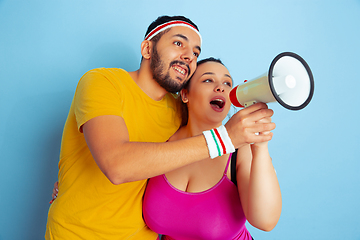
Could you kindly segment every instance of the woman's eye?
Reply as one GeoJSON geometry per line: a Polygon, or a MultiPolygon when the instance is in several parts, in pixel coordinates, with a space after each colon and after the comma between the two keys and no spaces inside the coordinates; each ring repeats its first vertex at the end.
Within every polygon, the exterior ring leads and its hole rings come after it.
{"type": "Polygon", "coordinates": [[[175,41],[174,44],[178,46],[182,46],[182,43],[178,41],[175,41]]]}
{"type": "Polygon", "coordinates": [[[230,82],[226,82],[224,83],[230,87],[232,87],[232,83],[230,82]]]}
{"type": "Polygon", "coordinates": [[[202,82],[212,82],[212,80],[211,79],[207,79],[202,82]]]}
{"type": "Polygon", "coordinates": [[[195,52],[194,51],[194,56],[198,58],[199,57],[199,53],[195,52]]]}

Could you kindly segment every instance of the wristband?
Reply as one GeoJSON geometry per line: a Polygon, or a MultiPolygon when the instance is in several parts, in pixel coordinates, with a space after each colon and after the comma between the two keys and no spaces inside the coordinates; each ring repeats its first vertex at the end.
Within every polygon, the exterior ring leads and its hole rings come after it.
{"type": "Polygon", "coordinates": [[[209,154],[212,159],[216,157],[221,156],[225,154],[235,152],[235,149],[227,132],[226,128],[222,125],[220,127],[206,131],[202,132],[206,140],[209,152],[209,154]]]}

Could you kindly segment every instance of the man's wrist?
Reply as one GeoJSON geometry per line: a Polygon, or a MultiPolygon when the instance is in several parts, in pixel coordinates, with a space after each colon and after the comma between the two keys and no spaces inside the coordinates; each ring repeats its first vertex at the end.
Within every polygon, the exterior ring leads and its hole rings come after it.
{"type": "Polygon", "coordinates": [[[220,127],[206,131],[203,132],[204,137],[205,137],[209,152],[210,157],[213,158],[224,155],[224,154],[231,153],[235,151],[235,149],[225,127],[222,124],[220,127]]]}

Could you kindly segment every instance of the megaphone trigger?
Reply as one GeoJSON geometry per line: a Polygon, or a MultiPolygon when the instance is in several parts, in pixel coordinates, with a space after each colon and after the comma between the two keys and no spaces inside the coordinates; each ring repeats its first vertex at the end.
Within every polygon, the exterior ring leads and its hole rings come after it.
{"type": "Polygon", "coordinates": [[[246,107],[248,107],[258,102],[254,101],[248,101],[250,102],[245,102],[244,105],[246,107]]]}

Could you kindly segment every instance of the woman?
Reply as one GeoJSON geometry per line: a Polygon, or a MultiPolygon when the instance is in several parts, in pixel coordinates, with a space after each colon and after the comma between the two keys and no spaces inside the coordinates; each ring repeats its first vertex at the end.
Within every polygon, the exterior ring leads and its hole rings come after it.
{"type": "MultiPolygon", "coordinates": [[[[200,161],[150,179],[144,196],[143,213],[146,224],[154,231],[163,235],[162,239],[251,239],[250,235],[245,226],[246,219],[255,227],[267,231],[272,230],[277,223],[281,212],[281,194],[275,171],[268,150],[268,142],[249,145],[238,149],[236,161],[236,178],[238,186],[231,182],[231,172],[229,166],[232,154],[227,154],[211,160],[200,161]]],[[[226,67],[218,60],[211,58],[199,61],[197,69],[189,83],[180,93],[181,98],[187,107],[184,124],[168,141],[173,141],[201,134],[203,131],[220,127],[230,108],[229,92],[232,88],[232,79],[226,67]]],[[[271,122],[271,119],[264,119],[263,121],[271,122]]]]}
{"type": "MultiPolygon", "coordinates": [[[[237,150],[236,154],[226,154],[211,160],[207,159],[175,170],[150,179],[144,196],[143,209],[143,214],[146,224],[154,231],[162,235],[162,239],[168,240],[197,239],[219,239],[223,240],[232,239],[253,239],[245,227],[246,220],[255,227],[265,231],[271,231],[278,222],[281,211],[281,194],[275,171],[268,150],[268,142],[248,145],[237,150]],[[233,156],[233,161],[230,168],[230,161],[233,156]]],[[[229,93],[232,88],[233,82],[227,69],[220,60],[210,58],[199,61],[196,71],[187,85],[179,94],[184,106],[182,127],[167,141],[173,141],[201,134],[208,129],[213,129],[221,126],[230,109],[229,93]]],[[[244,114],[257,106],[251,106],[243,110],[244,114]]],[[[56,197],[57,189],[56,182],[52,197],[56,197]]],[[[270,118],[261,121],[271,122],[270,118]]],[[[273,134],[271,133],[258,133],[262,134],[273,134]]]]}

